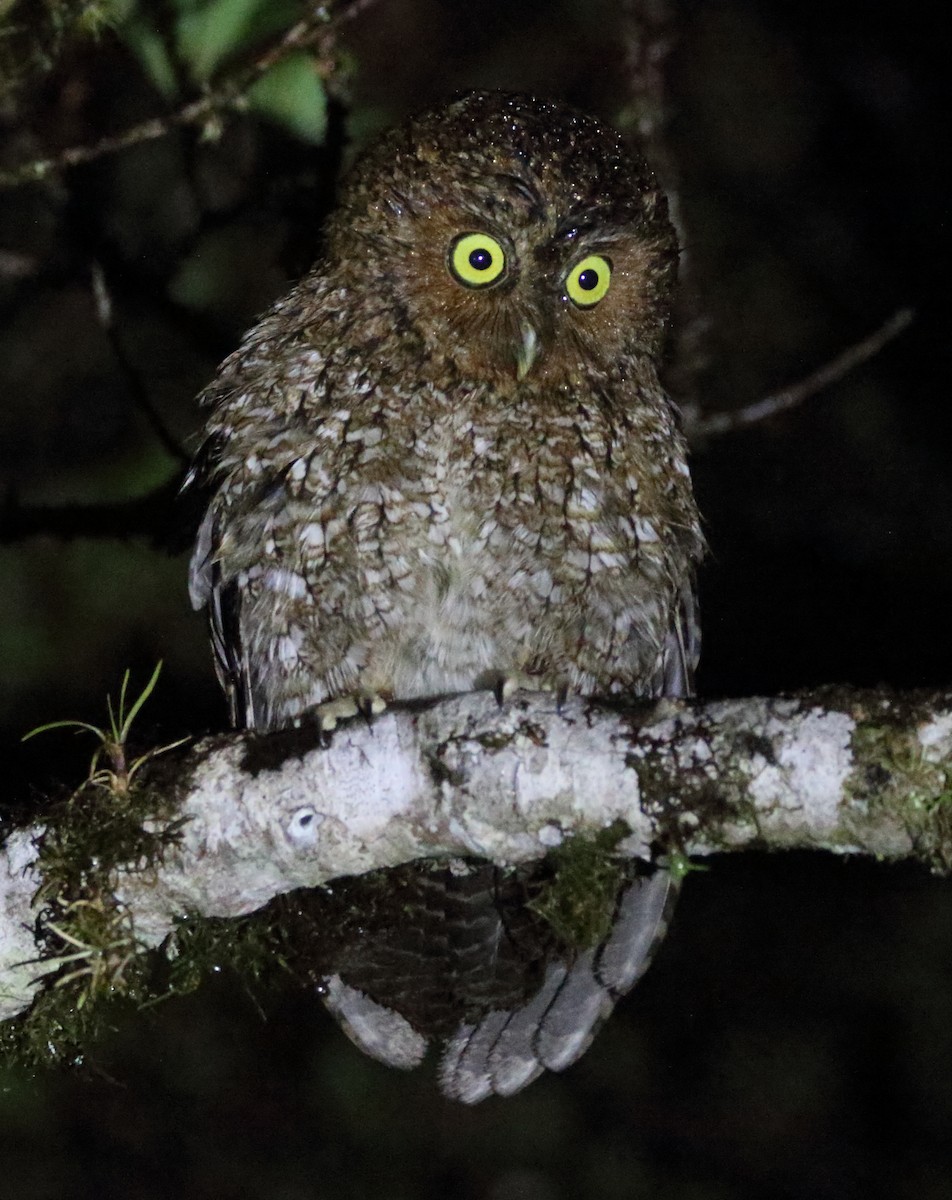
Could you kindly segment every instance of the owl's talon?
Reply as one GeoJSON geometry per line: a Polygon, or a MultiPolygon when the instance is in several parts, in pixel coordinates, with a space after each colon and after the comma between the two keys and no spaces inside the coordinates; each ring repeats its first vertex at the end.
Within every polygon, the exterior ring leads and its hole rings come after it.
{"type": "Polygon", "coordinates": [[[360,695],[356,700],[359,711],[366,721],[370,724],[375,716],[379,715],[387,709],[387,702],[379,695],[375,693],[360,695]]]}
{"type": "Polygon", "coordinates": [[[351,696],[344,696],[321,704],[316,707],[314,714],[320,726],[322,732],[326,733],[335,729],[339,721],[357,715],[359,710],[356,698],[351,696]]]}
{"type": "Polygon", "coordinates": [[[499,677],[493,685],[493,690],[498,706],[503,707],[517,691],[540,692],[556,692],[561,695],[565,686],[549,677],[540,675],[536,676],[521,672],[517,672],[499,677]]]}
{"type": "Polygon", "coordinates": [[[335,729],[339,722],[359,715],[365,718],[368,722],[385,710],[387,706],[386,701],[376,693],[362,693],[342,696],[330,701],[317,705],[313,712],[322,733],[328,733],[335,729]]]}

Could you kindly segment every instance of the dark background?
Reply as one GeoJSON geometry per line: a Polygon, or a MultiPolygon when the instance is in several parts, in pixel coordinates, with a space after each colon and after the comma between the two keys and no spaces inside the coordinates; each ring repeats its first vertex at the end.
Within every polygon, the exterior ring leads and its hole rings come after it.
{"type": "MultiPolygon", "coordinates": [[[[919,868],[789,855],[730,857],[689,878],[671,931],[650,972],[569,1074],[542,1079],[518,1097],[468,1110],[439,1099],[431,1072],[389,1072],[353,1050],[314,996],[291,992],[267,997],[263,1015],[238,981],[225,977],[122,1028],[94,1053],[94,1074],[8,1075],[0,1086],[0,1194],[18,1198],[459,1196],[464,1200],[559,1200],[563,1197],[947,1197],[952,1165],[952,890],[919,868]]],[[[802,377],[908,304],[916,323],[868,364],[787,415],[696,447],[693,470],[712,550],[703,575],[703,694],[777,693],[829,682],[910,687],[952,682],[952,476],[948,396],[948,30],[940,4],[684,2],[676,6],[682,42],[670,65],[670,151],[679,168],[686,243],[710,326],[698,391],[709,412],[738,407],[802,377]]],[[[0,555],[0,736],[6,804],[20,812],[57,781],[78,782],[92,746],[61,733],[18,744],[25,729],[62,716],[98,722],[126,667],[143,683],[159,657],[166,666],[141,728],[144,738],[164,740],[225,726],[202,621],[188,610],[185,587],[187,515],[164,502],[135,537],[25,536],[32,506],[57,505],[56,527],[80,530],[82,508],[147,494],[179,469],[135,400],[142,385],[174,438],[193,448],[199,419],[194,396],[249,322],[313,257],[339,162],[375,130],[464,86],[505,86],[565,97],[623,126],[632,119],[631,90],[614,2],[379,0],[341,30],[327,138],[306,140],[255,114],[226,117],[218,141],[186,129],[0,198],[0,462],[6,499],[0,555]],[[96,317],[89,280],[98,261],[110,286],[125,371],[96,317]]],[[[165,96],[142,65],[142,28],[168,31],[190,6],[142,3],[96,41],[66,41],[53,70],[0,100],[0,166],[96,138],[181,104],[197,91],[186,64],[165,96]]],[[[37,5],[15,5],[3,20],[39,21],[37,5]]]]}

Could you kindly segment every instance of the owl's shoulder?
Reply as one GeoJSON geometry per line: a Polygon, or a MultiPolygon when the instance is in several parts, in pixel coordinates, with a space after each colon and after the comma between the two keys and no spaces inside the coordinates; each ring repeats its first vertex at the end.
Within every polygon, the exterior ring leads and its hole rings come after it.
{"type": "Polygon", "coordinates": [[[210,410],[210,424],[225,424],[247,412],[264,417],[270,409],[282,417],[290,416],[304,399],[321,397],[321,382],[343,336],[343,314],[346,303],[345,289],[334,278],[317,268],[281,297],[243,336],[239,345],[221,364],[215,377],[198,398],[201,405],[210,410]]]}

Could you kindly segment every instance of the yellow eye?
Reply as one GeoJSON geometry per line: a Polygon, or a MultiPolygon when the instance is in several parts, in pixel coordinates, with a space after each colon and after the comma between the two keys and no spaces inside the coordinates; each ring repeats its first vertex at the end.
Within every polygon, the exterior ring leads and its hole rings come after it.
{"type": "Polygon", "coordinates": [[[569,297],[576,306],[584,308],[592,307],[604,298],[609,288],[611,279],[611,265],[607,259],[599,255],[589,255],[574,266],[565,279],[565,288],[569,297]]]}
{"type": "Polygon", "coordinates": [[[506,258],[502,247],[496,239],[485,233],[463,234],[452,243],[449,254],[449,268],[457,280],[465,286],[473,288],[485,287],[498,281],[506,268],[506,258]]]}

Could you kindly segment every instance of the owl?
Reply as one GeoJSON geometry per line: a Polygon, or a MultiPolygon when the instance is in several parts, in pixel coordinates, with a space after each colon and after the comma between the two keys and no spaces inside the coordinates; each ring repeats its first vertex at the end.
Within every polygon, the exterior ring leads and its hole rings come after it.
{"type": "MultiPolygon", "coordinates": [[[[314,719],[328,730],[343,716],[409,700],[493,688],[504,698],[514,686],[596,697],[645,697],[688,694],[698,650],[694,579],[703,541],[677,415],[657,376],[679,255],[664,196],[644,161],[612,130],[571,108],[527,96],[479,91],[424,113],[383,136],[353,167],[327,225],[321,261],[249,332],[204,394],[208,435],[192,474],[211,494],[191,564],[191,600],[207,610],[218,670],[236,726],[267,732],[314,719]]],[[[517,1090],[547,1066],[558,1070],[578,1058],[599,1022],[644,967],[669,909],[671,883],[663,869],[621,888],[613,930],[605,942],[543,966],[532,987],[491,995],[504,953],[518,941],[500,895],[512,881],[476,862],[420,867],[416,887],[440,952],[415,948],[427,985],[459,1000],[456,1032],[443,1025],[442,1089],[464,1101],[517,1090]]],[[[360,987],[333,973],[324,997],[358,1043],[384,1061],[413,1066],[427,1047],[426,1019],[396,1014],[372,982],[360,987]]]]}

